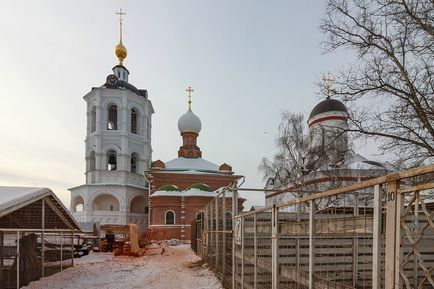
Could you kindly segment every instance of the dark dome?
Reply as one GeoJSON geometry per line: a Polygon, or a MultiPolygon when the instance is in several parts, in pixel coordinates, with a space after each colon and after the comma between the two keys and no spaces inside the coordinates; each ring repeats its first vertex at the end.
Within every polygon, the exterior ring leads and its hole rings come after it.
{"type": "Polygon", "coordinates": [[[341,101],[334,99],[325,99],[316,105],[311,112],[309,119],[319,114],[332,111],[340,111],[348,113],[348,111],[346,107],[341,101]]]}

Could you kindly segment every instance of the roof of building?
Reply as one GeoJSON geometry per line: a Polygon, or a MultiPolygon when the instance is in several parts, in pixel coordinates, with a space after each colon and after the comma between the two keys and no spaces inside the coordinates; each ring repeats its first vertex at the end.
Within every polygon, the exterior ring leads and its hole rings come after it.
{"type": "Polygon", "coordinates": [[[310,114],[309,119],[313,117],[322,113],[334,111],[339,111],[348,113],[348,111],[345,105],[340,101],[335,99],[327,98],[316,105],[313,109],[310,114]]]}
{"type": "Polygon", "coordinates": [[[167,196],[186,197],[195,196],[210,197],[214,197],[217,195],[216,191],[213,191],[208,185],[204,184],[197,183],[190,186],[190,187],[183,191],[173,189],[171,190],[166,189],[169,188],[177,188],[177,186],[171,185],[165,185],[161,187],[149,197],[152,198],[160,196],[167,196]]]}
{"type": "Polygon", "coordinates": [[[180,157],[169,161],[165,163],[165,165],[166,169],[173,170],[181,170],[208,171],[219,171],[219,166],[211,162],[201,158],[188,158],[180,157]]]}
{"type": "Polygon", "coordinates": [[[63,204],[57,197],[49,188],[29,187],[20,187],[4,186],[0,186],[0,218],[16,211],[48,196],[58,212],[63,215],[61,216],[68,221],[70,227],[75,229],[80,230],[80,226],[75,220],[63,204]]]}

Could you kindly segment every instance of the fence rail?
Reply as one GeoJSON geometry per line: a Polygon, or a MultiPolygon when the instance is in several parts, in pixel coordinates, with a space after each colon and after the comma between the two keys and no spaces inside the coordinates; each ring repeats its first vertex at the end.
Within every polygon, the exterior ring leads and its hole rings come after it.
{"type": "Polygon", "coordinates": [[[304,196],[300,198],[266,207],[252,212],[237,214],[238,210],[232,205],[232,219],[224,218],[228,206],[227,195],[231,198],[230,204],[238,204],[236,187],[226,190],[205,208],[200,236],[201,250],[200,254],[227,286],[236,289],[288,288],[351,289],[434,288],[434,178],[434,166],[427,166],[408,170],[354,184],[349,186],[304,196]]]}

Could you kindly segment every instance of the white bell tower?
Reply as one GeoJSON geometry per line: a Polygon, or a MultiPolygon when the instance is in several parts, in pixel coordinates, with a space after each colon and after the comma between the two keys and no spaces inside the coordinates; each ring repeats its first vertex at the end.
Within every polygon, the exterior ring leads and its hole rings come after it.
{"type": "Polygon", "coordinates": [[[151,143],[151,117],[154,111],[146,90],[138,89],[128,82],[129,70],[122,64],[127,55],[127,50],[122,42],[122,16],[126,14],[121,11],[117,13],[120,17],[120,42],[115,48],[115,53],[119,60],[119,64],[112,68],[113,73],[107,76],[105,84],[94,88],[83,97],[87,104],[87,135],[85,140],[86,178],[86,184],[75,188],[71,188],[71,211],[78,222],[98,222],[102,224],[110,224],[125,225],[129,223],[136,223],[142,231],[147,228],[148,212],[148,186],[144,176],[144,171],[150,167],[152,150],[151,143]]]}

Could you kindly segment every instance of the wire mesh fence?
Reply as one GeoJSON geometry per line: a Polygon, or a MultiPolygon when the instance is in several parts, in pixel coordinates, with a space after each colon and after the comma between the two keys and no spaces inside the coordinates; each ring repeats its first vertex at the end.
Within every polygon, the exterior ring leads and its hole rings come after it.
{"type": "Polygon", "coordinates": [[[28,230],[0,229],[0,289],[7,289],[18,288],[28,285],[31,281],[38,280],[40,277],[49,276],[69,267],[73,266],[73,232],[70,230],[28,230]]]}
{"type": "Polygon", "coordinates": [[[289,288],[299,289],[310,288],[344,289],[413,288],[425,289],[434,287],[434,165],[409,170],[339,188],[310,195],[298,191],[293,200],[249,212],[236,215],[238,205],[235,192],[228,203],[227,195],[220,195],[205,208],[202,235],[202,256],[227,287],[236,289],[253,288],[289,288]],[[230,210],[235,217],[231,219],[224,214],[230,210]]]}

